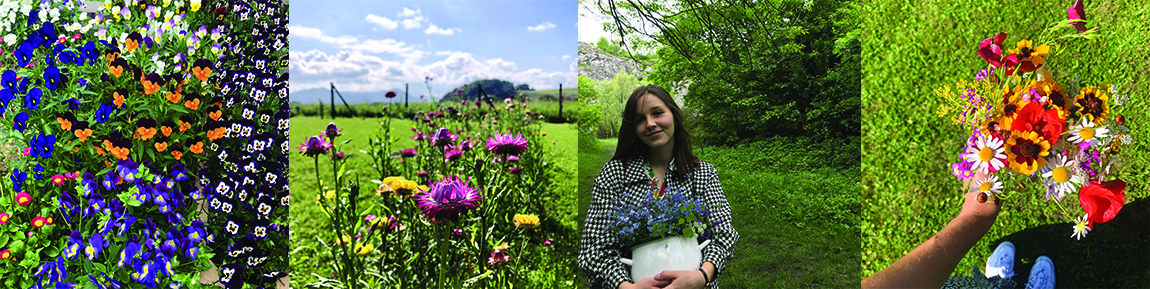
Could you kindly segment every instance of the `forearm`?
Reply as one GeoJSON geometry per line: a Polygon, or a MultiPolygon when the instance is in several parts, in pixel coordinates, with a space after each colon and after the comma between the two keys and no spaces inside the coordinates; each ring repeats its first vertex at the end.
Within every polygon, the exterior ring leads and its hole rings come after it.
{"type": "Polygon", "coordinates": [[[942,286],[950,274],[965,255],[989,230],[994,221],[994,217],[982,217],[964,214],[960,213],[958,217],[954,218],[948,225],[931,238],[922,244],[887,268],[862,281],[862,288],[938,288],[942,286]]]}

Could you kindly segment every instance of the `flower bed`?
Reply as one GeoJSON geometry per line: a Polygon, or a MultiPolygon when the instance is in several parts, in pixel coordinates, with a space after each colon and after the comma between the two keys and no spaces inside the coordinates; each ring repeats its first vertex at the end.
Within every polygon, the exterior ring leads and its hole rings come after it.
{"type": "MultiPolygon", "coordinates": [[[[226,151],[242,149],[236,140],[244,136],[244,129],[232,129],[242,114],[243,101],[255,91],[227,91],[242,65],[260,66],[259,57],[239,58],[244,52],[286,44],[286,32],[273,34],[286,28],[285,8],[271,2],[242,2],[158,1],[105,2],[95,13],[85,13],[83,1],[15,1],[0,5],[7,22],[0,24],[5,54],[0,55],[0,99],[4,121],[14,128],[0,132],[4,142],[23,149],[8,164],[11,170],[0,194],[0,235],[2,287],[11,288],[91,286],[99,288],[200,287],[199,274],[221,263],[226,273],[231,263],[220,248],[235,242],[218,216],[203,217],[199,200],[211,200],[216,195],[200,188],[205,176],[227,175],[228,164],[214,160],[226,151]],[[244,35],[236,30],[257,27],[273,35],[244,35]]],[[[282,257],[279,262],[245,263],[247,283],[267,286],[275,278],[260,278],[263,273],[284,269],[282,257]]],[[[242,70],[246,73],[274,73],[287,65],[277,59],[259,70],[242,70]]],[[[282,158],[266,157],[261,169],[283,167],[282,158]]],[[[255,129],[257,135],[282,135],[286,130],[286,111],[282,130],[255,129]]],[[[286,75],[273,75],[274,84],[286,86],[286,75]]],[[[234,202],[237,213],[245,213],[252,207],[234,202]]],[[[258,117],[279,106],[262,106],[258,117]]],[[[225,282],[235,289],[244,282],[225,282]]],[[[274,204],[286,208],[286,200],[274,204]]],[[[284,244],[286,236],[274,240],[284,244]]]]}

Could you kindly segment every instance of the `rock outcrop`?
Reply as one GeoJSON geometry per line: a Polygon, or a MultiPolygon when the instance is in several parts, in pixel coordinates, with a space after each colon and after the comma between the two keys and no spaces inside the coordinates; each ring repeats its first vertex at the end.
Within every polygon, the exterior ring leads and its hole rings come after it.
{"type": "Polygon", "coordinates": [[[578,42],[578,55],[579,75],[584,76],[599,81],[607,80],[614,76],[618,71],[627,71],[635,74],[641,78],[645,77],[645,72],[650,68],[646,65],[627,58],[611,55],[599,50],[593,44],[578,42]]]}

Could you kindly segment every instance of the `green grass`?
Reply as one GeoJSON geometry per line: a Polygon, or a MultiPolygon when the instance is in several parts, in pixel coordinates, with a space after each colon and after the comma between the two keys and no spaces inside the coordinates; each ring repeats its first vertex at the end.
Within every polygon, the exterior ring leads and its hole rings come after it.
{"type": "MultiPolygon", "coordinates": [[[[858,268],[850,264],[858,261],[858,246],[859,176],[856,161],[846,168],[836,168],[823,165],[827,162],[812,161],[805,165],[796,163],[802,160],[813,160],[826,151],[803,151],[797,143],[782,138],[733,148],[723,147],[707,147],[699,149],[697,156],[715,166],[732,211],[732,223],[741,236],[734,250],[734,255],[719,282],[723,288],[782,288],[815,287],[837,288],[858,287],[858,268]]],[[[594,179],[614,151],[616,139],[598,140],[604,149],[600,152],[580,152],[580,219],[584,219],[594,179]]]]}
{"type": "MultiPolygon", "coordinates": [[[[862,276],[869,276],[893,263],[944,227],[960,211],[961,183],[951,175],[949,164],[954,162],[968,132],[933,113],[940,102],[933,92],[934,88],[963,79],[972,80],[975,72],[987,64],[975,52],[979,42],[997,32],[1007,32],[1010,49],[1021,37],[1034,37],[1049,24],[1064,19],[1071,1],[1009,2],[1012,8],[995,1],[931,1],[907,2],[893,1],[868,1],[862,6],[864,16],[862,182],[862,276]]],[[[1040,255],[1050,256],[1055,263],[1059,287],[1148,287],[1150,276],[1146,263],[1150,256],[1150,217],[1147,198],[1150,181],[1150,154],[1145,148],[1149,136],[1142,127],[1149,114],[1145,96],[1150,93],[1146,75],[1150,75],[1150,59],[1145,44],[1150,42],[1150,2],[1096,1],[1085,3],[1089,26],[1102,26],[1103,37],[1097,41],[1067,40],[1047,62],[1059,83],[1078,77],[1085,86],[1107,81],[1115,82],[1132,99],[1127,106],[1112,107],[1113,112],[1125,115],[1134,132],[1135,145],[1124,149],[1117,176],[1128,183],[1125,208],[1112,222],[1097,225],[1082,241],[1070,240],[1071,224],[1039,191],[1040,184],[1026,181],[1026,190],[1009,181],[1007,190],[1018,193],[1006,202],[993,227],[956,267],[953,274],[969,275],[973,265],[981,269],[996,244],[1009,240],[1017,245],[1016,282],[1025,283],[1030,265],[1040,255]]],[[[1069,197],[1072,210],[1077,211],[1077,198],[1069,197]]]]}
{"type": "MultiPolygon", "coordinates": [[[[405,108],[402,103],[390,104],[379,103],[373,104],[361,103],[349,105],[354,112],[355,117],[383,117],[382,110],[386,108],[396,114],[408,119],[422,112],[432,111],[437,107],[435,103],[411,103],[405,108]]],[[[562,102],[562,117],[560,117],[560,103],[556,101],[529,101],[526,108],[546,117],[547,122],[558,123],[572,123],[577,121],[577,112],[580,105],[578,101],[568,99],[562,102]]],[[[313,117],[320,117],[320,104],[310,104],[292,103],[290,112],[295,116],[299,115],[313,117]]],[[[476,111],[474,105],[463,106],[456,102],[438,104],[444,108],[453,107],[468,112],[476,111]]],[[[341,117],[353,116],[341,102],[336,107],[336,114],[341,117]]],[[[329,117],[331,107],[326,102],[323,106],[323,117],[329,117]]],[[[506,106],[501,100],[493,103],[495,108],[502,109],[506,106]]],[[[521,105],[517,100],[514,104],[521,105]]],[[[565,89],[565,100],[567,94],[565,89]]]]}
{"type": "MultiPolygon", "coordinates": [[[[327,227],[331,219],[325,215],[316,202],[317,184],[315,179],[316,171],[313,159],[294,152],[289,156],[293,200],[290,216],[293,251],[291,263],[294,272],[292,281],[296,287],[318,280],[310,274],[315,272],[326,278],[328,273],[332,272],[330,265],[322,263],[314,256],[307,254],[321,245],[315,238],[332,239],[327,227]]],[[[576,181],[573,176],[576,169],[577,157],[573,154],[577,146],[577,133],[574,124],[561,124],[543,123],[540,131],[549,133],[545,138],[554,142],[553,146],[549,141],[544,149],[553,153],[557,169],[551,172],[560,200],[547,200],[546,210],[548,216],[556,216],[571,236],[555,236],[556,242],[577,242],[575,200],[576,181]]],[[[343,136],[337,138],[337,144],[343,145],[340,150],[348,154],[347,167],[356,169],[362,185],[360,194],[374,196],[376,187],[370,180],[379,177],[371,169],[370,158],[359,151],[368,145],[368,138],[375,134],[383,118],[339,118],[334,121],[343,129],[343,136]]],[[[320,133],[333,120],[314,117],[292,117],[291,122],[290,142],[293,147],[304,143],[306,138],[320,133]]],[[[392,119],[393,150],[415,147],[411,121],[392,119]]],[[[329,161],[321,157],[319,164],[320,179],[332,180],[332,169],[329,161]]],[[[367,207],[368,199],[362,199],[360,207],[367,207]]],[[[481,143],[477,149],[484,149],[481,143]]]]}

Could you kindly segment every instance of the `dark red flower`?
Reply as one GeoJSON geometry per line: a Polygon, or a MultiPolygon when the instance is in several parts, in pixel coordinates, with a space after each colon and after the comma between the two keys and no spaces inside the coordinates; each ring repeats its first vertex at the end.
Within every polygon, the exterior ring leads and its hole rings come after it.
{"type": "Polygon", "coordinates": [[[1002,65],[1002,48],[1001,46],[1007,36],[1006,33],[999,33],[992,37],[983,40],[979,45],[977,53],[980,56],[989,63],[997,67],[1002,65]]]}

